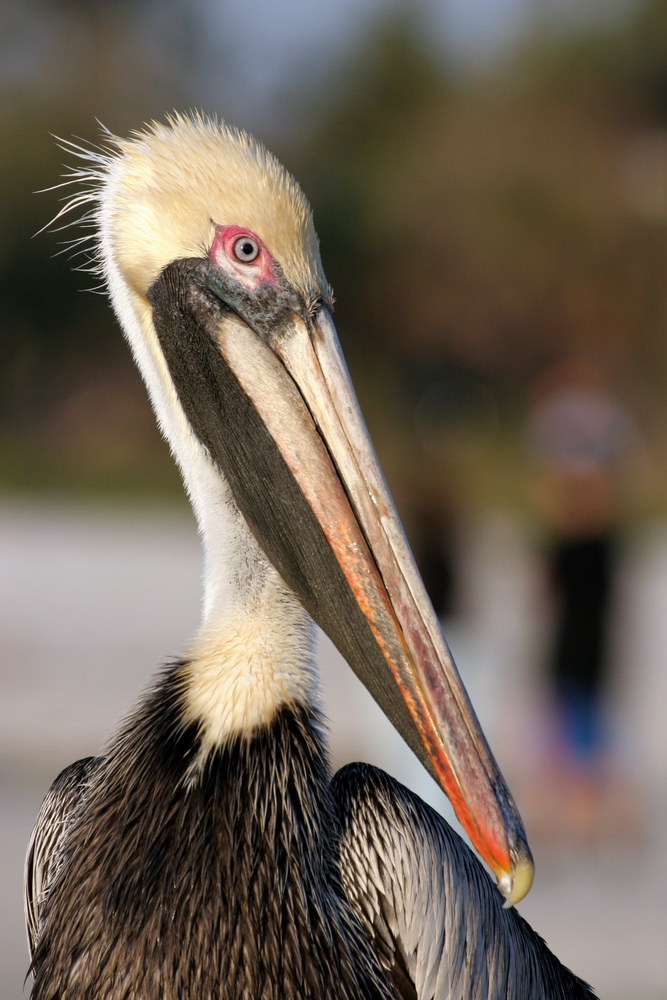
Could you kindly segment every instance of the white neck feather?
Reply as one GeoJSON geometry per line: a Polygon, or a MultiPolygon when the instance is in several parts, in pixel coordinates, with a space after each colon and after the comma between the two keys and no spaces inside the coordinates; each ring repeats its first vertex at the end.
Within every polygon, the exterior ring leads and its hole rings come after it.
{"type": "Polygon", "coordinates": [[[314,649],[314,624],[295,596],[263,554],[234,501],[228,483],[211,461],[188,423],[173,384],[154,329],[149,304],[130,289],[117,266],[110,237],[114,174],[111,170],[99,207],[100,249],[111,300],[145,382],[160,427],[179,466],[198,523],[204,546],[204,590],[201,629],[187,655],[189,664],[185,672],[185,715],[189,721],[199,723],[205,748],[212,748],[237,733],[248,733],[258,725],[269,722],[281,705],[295,701],[317,704],[319,698],[314,649]]]}

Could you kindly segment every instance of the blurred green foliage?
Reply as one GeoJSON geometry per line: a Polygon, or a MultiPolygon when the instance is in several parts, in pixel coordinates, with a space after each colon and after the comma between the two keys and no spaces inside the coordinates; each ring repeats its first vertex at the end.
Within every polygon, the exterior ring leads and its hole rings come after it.
{"type": "MultiPolygon", "coordinates": [[[[171,58],[165,42],[151,54],[142,17],[154,4],[146,0],[67,0],[3,10],[6,53],[33,47],[43,60],[6,84],[0,126],[0,485],[36,489],[88,489],[132,493],[159,490],[180,491],[177,475],[157,431],[143,389],[105,297],[86,293],[100,281],[73,268],[86,265],[87,257],[71,253],[66,241],[81,235],[77,228],[43,232],[46,222],[55,215],[67,190],[49,190],[60,181],[63,162],[72,161],[58,146],[56,137],[82,136],[96,142],[95,117],[119,135],[181,101],[187,102],[187,88],[180,78],[182,60],[171,58]]],[[[179,3],[167,1],[162,14],[179,14],[179,3]]]]}
{"type": "MultiPolygon", "coordinates": [[[[660,505],[667,494],[667,264],[667,0],[653,0],[610,24],[592,25],[571,34],[533,36],[510,57],[474,77],[459,77],[437,56],[413,7],[405,15],[392,6],[303,113],[298,139],[284,140],[277,150],[301,180],[313,204],[327,274],[337,294],[336,321],[381,456],[398,496],[447,488],[479,502],[521,502],[521,425],[528,386],[543,367],[569,354],[584,357],[604,370],[638,418],[655,457],[653,482],[645,489],[660,505]]],[[[156,431],[140,383],[103,297],[76,293],[89,280],[70,271],[66,256],[54,257],[58,236],[31,236],[57,208],[54,194],[34,198],[32,191],[56,182],[61,157],[47,133],[90,135],[94,114],[119,133],[196,97],[188,77],[197,43],[188,22],[188,5],[172,0],[170,30],[150,47],[140,29],[142,3],[52,3],[49,31],[69,31],[78,52],[47,94],[36,79],[8,95],[0,122],[0,317],[0,481],[8,485],[70,485],[128,489],[176,488],[177,479],[156,431]]]]}
{"type": "Polygon", "coordinates": [[[639,492],[644,507],[665,505],[667,334],[667,136],[662,90],[667,64],[667,4],[658,0],[609,25],[593,25],[578,34],[533,36],[510,58],[476,79],[458,79],[437,63],[414,22],[395,16],[384,23],[327,95],[297,169],[313,202],[327,272],[338,295],[337,323],[385,462],[394,468],[394,489],[403,494],[453,490],[470,501],[522,503],[526,460],[521,437],[527,393],[540,370],[567,356],[586,358],[604,373],[639,420],[655,461],[639,492]],[[480,401],[491,391],[496,401],[495,430],[442,408],[439,448],[425,447],[418,414],[435,385],[478,384],[480,401]]]}

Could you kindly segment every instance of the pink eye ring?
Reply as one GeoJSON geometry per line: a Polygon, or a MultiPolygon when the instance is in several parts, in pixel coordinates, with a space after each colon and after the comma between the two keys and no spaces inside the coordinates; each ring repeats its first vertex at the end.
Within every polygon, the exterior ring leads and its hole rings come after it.
{"type": "Polygon", "coordinates": [[[258,242],[252,237],[248,235],[242,235],[235,240],[233,246],[233,252],[235,257],[239,262],[246,263],[251,263],[255,261],[259,254],[260,250],[258,242]]]}

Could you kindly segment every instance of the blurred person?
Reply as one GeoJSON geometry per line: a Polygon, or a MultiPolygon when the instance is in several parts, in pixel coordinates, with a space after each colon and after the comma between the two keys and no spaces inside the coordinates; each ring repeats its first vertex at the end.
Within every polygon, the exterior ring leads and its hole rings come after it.
{"type": "Polygon", "coordinates": [[[631,420],[610,391],[601,372],[585,362],[570,359],[544,372],[533,387],[528,433],[537,465],[536,498],[538,511],[552,538],[547,567],[556,607],[554,638],[548,661],[548,679],[555,719],[556,735],[552,774],[559,789],[558,815],[568,832],[587,837],[601,831],[610,801],[604,778],[607,743],[603,706],[609,678],[609,630],[617,556],[617,538],[621,514],[617,488],[619,467],[639,438],[631,420]]]}

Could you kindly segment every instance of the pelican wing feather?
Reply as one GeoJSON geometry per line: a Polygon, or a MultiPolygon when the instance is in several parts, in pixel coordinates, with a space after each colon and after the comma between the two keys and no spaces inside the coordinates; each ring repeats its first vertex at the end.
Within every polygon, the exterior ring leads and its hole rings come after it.
{"type": "Polygon", "coordinates": [[[504,899],[477,858],[440,815],[409,790],[377,768],[360,763],[348,765],[336,774],[331,785],[342,824],[340,863],[343,886],[402,1000],[591,1000],[595,997],[590,987],[563,966],[514,908],[504,908],[504,899]]]}
{"type": "Polygon", "coordinates": [[[42,804],[30,838],[26,857],[24,885],[24,903],[26,926],[31,960],[37,944],[44,908],[49,892],[63,863],[63,849],[67,833],[84,798],[92,777],[98,766],[100,758],[88,757],[77,761],[64,769],[53,782],[42,804]]]}

